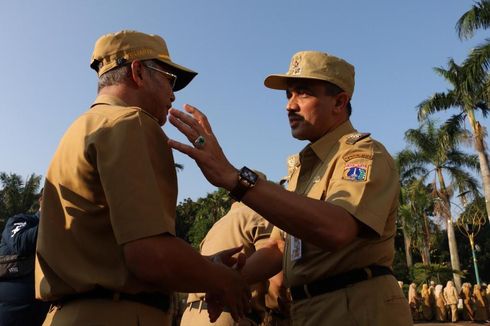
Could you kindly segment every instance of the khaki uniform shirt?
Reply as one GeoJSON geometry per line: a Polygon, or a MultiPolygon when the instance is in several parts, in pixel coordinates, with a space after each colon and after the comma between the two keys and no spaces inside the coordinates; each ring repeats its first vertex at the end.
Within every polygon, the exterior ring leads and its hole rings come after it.
{"type": "MultiPolygon", "coordinates": [[[[243,244],[243,252],[248,258],[257,250],[263,247],[269,238],[273,227],[269,222],[249,207],[239,202],[234,202],[231,207],[228,213],[215,223],[201,243],[200,248],[201,254],[205,256],[213,255],[217,252],[239,246],[243,244]]],[[[263,308],[264,293],[262,287],[257,285],[253,294],[255,298],[255,305],[263,308]]],[[[191,294],[189,296],[188,302],[197,301],[204,297],[204,294],[191,294]]]]}
{"type": "Polygon", "coordinates": [[[358,134],[352,125],[347,121],[334,130],[303,149],[296,160],[288,182],[288,190],[311,198],[328,202],[343,208],[366,227],[357,239],[343,249],[333,252],[328,252],[310,243],[305,239],[300,240],[288,234],[286,241],[284,265],[285,281],[288,287],[297,286],[352,270],[374,264],[391,267],[394,255],[395,218],[398,204],[399,178],[393,160],[381,143],[370,138],[368,134],[358,134]]]}
{"type": "Polygon", "coordinates": [[[167,143],[167,138],[154,118],[139,108],[129,107],[119,98],[101,95],[97,97],[95,103],[70,126],[61,140],[47,172],[43,202],[43,217],[40,221],[37,248],[36,273],[36,297],[46,300],[55,300],[70,294],[87,292],[99,286],[121,292],[132,293],[156,290],[130,274],[124,261],[123,245],[131,241],[164,233],[175,234],[175,212],[177,193],[176,176],[172,152],[167,143]]]}
{"type": "Polygon", "coordinates": [[[444,289],[443,294],[447,305],[457,305],[459,298],[456,288],[453,286],[446,286],[444,289]]]}
{"type": "MultiPolygon", "coordinates": [[[[203,255],[208,256],[220,251],[244,244],[243,252],[247,257],[251,256],[255,251],[263,247],[269,238],[272,229],[272,225],[249,207],[239,202],[233,203],[229,212],[213,225],[201,243],[200,250],[203,255]]],[[[247,317],[243,319],[238,323],[234,322],[229,312],[223,312],[215,323],[211,324],[209,321],[208,311],[206,309],[194,308],[188,306],[184,312],[180,326],[193,326],[216,325],[220,326],[229,325],[252,325],[253,323],[247,317]]],[[[259,283],[251,287],[252,291],[252,300],[251,304],[256,316],[259,317],[265,312],[265,283],[259,283]]],[[[188,302],[194,302],[204,299],[204,293],[189,293],[188,302]]]]}

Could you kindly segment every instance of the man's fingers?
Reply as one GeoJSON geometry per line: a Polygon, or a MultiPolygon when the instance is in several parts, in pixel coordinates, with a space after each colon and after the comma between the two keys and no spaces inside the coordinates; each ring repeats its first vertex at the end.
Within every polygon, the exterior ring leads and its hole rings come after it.
{"type": "Polygon", "coordinates": [[[246,263],[246,255],[240,252],[236,260],[236,265],[235,269],[239,271],[243,268],[246,263]]]}
{"type": "Polygon", "coordinates": [[[202,118],[197,117],[197,118],[193,115],[188,114],[179,110],[172,108],[169,110],[169,114],[171,118],[176,118],[179,120],[183,123],[187,125],[192,129],[199,134],[204,134],[204,129],[199,122],[202,118]]]}
{"type": "Polygon", "coordinates": [[[237,259],[236,259],[232,256],[238,253],[243,249],[243,245],[239,246],[228,249],[222,251],[215,254],[220,261],[222,263],[228,266],[228,267],[232,267],[237,263],[237,259]]]}
{"type": "Polygon", "coordinates": [[[188,113],[192,114],[194,118],[199,124],[203,129],[206,134],[210,134],[212,133],[212,129],[207,118],[208,117],[195,107],[191,105],[185,103],[184,108],[188,113]]]}
{"type": "Polygon", "coordinates": [[[243,244],[237,247],[230,248],[222,251],[221,253],[227,256],[231,256],[235,254],[240,252],[243,248],[243,244]]]}
{"type": "MultiPolygon", "coordinates": [[[[195,141],[196,138],[200,136],[203,132],[202,132],[200,127],[193,127],[191,123],[187,122],[185,118],[181,118],[174,114],[172,114],[168,116],[168,118],[169,122],[174,126],[187,137],[187,138],[191,143],[195,141]]],[[[182,112],[176,110],[175,112],[177,112],[181,113],[182,112]]]]}

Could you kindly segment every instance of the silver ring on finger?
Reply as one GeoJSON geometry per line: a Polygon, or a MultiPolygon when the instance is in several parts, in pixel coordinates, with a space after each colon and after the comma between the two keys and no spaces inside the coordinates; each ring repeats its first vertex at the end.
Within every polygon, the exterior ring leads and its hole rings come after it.
{"type": "Polygon", "coordinates": [[[205,138],[201,135],[197,137],[193,143],[194,145],[194,147],[198,148],[202,148],[205,144],[205,138]]]}

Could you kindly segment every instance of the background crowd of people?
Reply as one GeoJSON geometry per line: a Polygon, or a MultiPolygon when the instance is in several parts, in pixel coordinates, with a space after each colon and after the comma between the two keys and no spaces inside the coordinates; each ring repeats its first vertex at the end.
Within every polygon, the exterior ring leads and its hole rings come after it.
{"type": "MultiPolygon", "coordinates": [[[[414,283],[411,283],[408,288],[408,300],[414,322],[424,321],[455,322],[461,320],[485,323],[489,321],[490,311],[489,303],[490,301],[490,288],[485,283],[472,285],[468,283],[463,284],[460,291],[457,290],[452,281],[448,281],[445,287],[441,284],[436,284],[432,280],[429,284],[425,283],[418,286],[414,283]]],[[[399,283],[403,290],[403,282],[399,282],[399,283]]]]}

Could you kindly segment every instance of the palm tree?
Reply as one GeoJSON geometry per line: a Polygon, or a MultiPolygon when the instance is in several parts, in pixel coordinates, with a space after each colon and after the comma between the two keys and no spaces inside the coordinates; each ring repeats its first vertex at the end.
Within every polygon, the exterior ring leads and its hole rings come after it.
{"type": "MultiPolygon", "coordinates": [[[[400,224],[405,246],[405,255],[407,267],[410,268],[413,266],[412,249],[416,249],[421,253],[422,260],[425,265],[430,264],[430,238],[429,221],[427,211],[430,211],[432,204],[428,187],[424,186],[420,181],[412,177],[400,179],[401,186],[400,197],[400,203],[398,211],[398,221],[400,224]]],[[[396,156],[396,161],[399,171],[404,171],[405,167],[399,165],[402,163],[396,156]]]]}
{"type": "Polygon", "coordinates": [[[41,180],[41,176],[33,174],[28,177],[24,182],[21,176],[13,173],[9,174],[2,172],[0,174],[0,182],[2,186],[0,190],[0,229],[3,229],[3,223],[7,218],[20,213],[30,212],[32,206],[37,202],[38,196],[38,190],[41,180]]]}
{"type": "Polygon", "coordinates": [[[490,27],[490,0],[480,0],[473,5],[470,10],[469,10],[461,16],[456,25],[457,32],[460,39],[468,39],[473,37],[475,31],[482,28],[485,29],[490,27]]]}
{"type": "MultiPolygon", "coordinates": [[[[419,129],[410,129],[406,131],[405,138],[410,147],[397,154],[401,169],[400,173],[401,179],[418,178],[423,185],[430,181],[431,196],[434,201],[433,214],[441,218],[446,226],[452,270],[460,270],[460,266],[452,217],[450,199],[455,189],[468,190],[474,193],[478,192],[477,182],[464,168],[475,170],[478,166],[477,156],[463,153],[457,147],[466,131],[453,125],[446,125],[438,129],[432,120],[427,119],[419,129]],[[448,185],[445,175],[449,176],[451,181],[448,185]]],[[[453,277],[459,289],[461,285],[460,276],[455,273],[453,277]]]]}
{"type": "MultiPolygon", "coordinates": [[[[448,121],[447,125],[453,125],[457,124],[463,128],[464,121],[468,118],[474,146],[479,158],[480,171],[482,178],[484,195],[486,200],[487,216],[490,221],[490,173],[489,162],[485,142],[486,132],[474,115],[476,111],[480,111],[485,118],[490,110],[487,105],[489,98],[489,82],[488,75],[484,68],[474,63],[478,60],[484,61],[485,53],[471,53],[469,58],[460,66],[456,64],[453,59],[449,60],[447,69],[440,67],[434,68],[435,72],[444,78],[452,85],[452,89],[445,92],[436,93],[429,98],[421,102],[418,106],[418,117],[420,122],[434,112],[444,111],[453,108],[459,108],[460,112],[452,116],[448,121]]],[[[490,46],[486,50],[490,55],[490,46]]]]}
{"type": "Polygon", "coordinates": [[[413,247],[419,251],[424,265],[429,265],[431,262],[430,256],[431,240],[431,230],[429,218],[429,214],[433,207],[430,188],[422,183],[421,180],[412,179],[411,182],[402,187],[402,192],[405,202],[400,205],[400,212],[404,220],[404,228],[411,241],[413,247]]]}
{"type": "Polygon", "coordinates": [[[406,264],[409,269],[413,266],[413,259],[411,250],[412,248],[412,234],[416,232],[411,232],[413,223],[411,211],[409,206],[405,204],[406,198],[405,200],[406,194],[405,196],[406,191],[404,187],[402,187],[400,193],[400,205],[398,211],[398,220],[401,224],[401,229],[403,237],[404,242],[405,256],[406,260],[406,264]]]}

